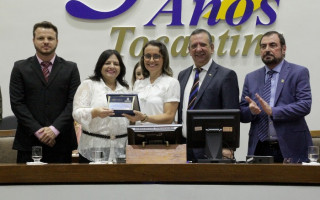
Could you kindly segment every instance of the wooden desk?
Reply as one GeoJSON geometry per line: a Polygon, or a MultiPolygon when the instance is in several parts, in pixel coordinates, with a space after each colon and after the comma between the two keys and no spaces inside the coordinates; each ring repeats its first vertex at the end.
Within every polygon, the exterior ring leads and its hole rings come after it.
{"type": "Polygon", "coordinates": [[[61,183],[146,183],[150,182],[163,183],[240,183],[256,184],[258,183],[269,184],[320,184],[320,166],[305,166],[297,164],[290,164],[286,165],[280,164],[124,164],[102,165],[76,164],[51,164],[39,166],[29,166],[22,164],[4,164],[0,166],[0,184],[14,184],[37,183],[46,183],[50,184],[61,183]]]}

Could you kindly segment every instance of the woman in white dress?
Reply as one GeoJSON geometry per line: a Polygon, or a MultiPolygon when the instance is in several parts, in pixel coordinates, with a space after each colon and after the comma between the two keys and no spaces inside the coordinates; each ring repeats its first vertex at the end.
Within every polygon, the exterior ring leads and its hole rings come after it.
{"type": "Polygon", "coordinates": [[[73,109],[73,116],[76,121],[82,125],[82,132],[78,146],[79,154],[79,162],[86,163],[94,161],[93,151],[103,151],[104,161],[114,162],[116,158],[117,149],[123,149],[127,141],[127,127],[129,124],[129,120],[124,117],[111,117],[115,115],[114,111],[108,108],[106,96],[108,94],[121,93],[128,93],[129,86],[124,79],[126,71],[125,66],[119,53],[115,50],[105,50],[100,56],[96,64],[94,74],[86,80],[82,82],[77,91],[74,98],[73,109]]]}
{"type": "Polygon", "coordinates": [[[141,67],[145,78],[142,80],[137,80],[134,85],[133,92],[138,94],[141,111],[134,111],[135,115],[133,116],[123,114],[131,121],[143,123],[164,124],[173,124],[180,99],[180,85],[177,79],[173,78],[173,72],[169,65],[169,55],[166,46],[162,43],[155,40],[151,40],[142,48],[143,54],[140,60],[141,67]]]}

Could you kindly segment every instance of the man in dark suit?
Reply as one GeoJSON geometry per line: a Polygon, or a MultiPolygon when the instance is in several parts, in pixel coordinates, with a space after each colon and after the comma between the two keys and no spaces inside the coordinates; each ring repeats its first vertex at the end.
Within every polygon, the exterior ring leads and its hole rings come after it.
{"type": "Polygon", "coordinates": [[[274,156],[275,162],[302,162],[307,161],[307,152],[308,146],[312,145],[310,133],[304,117],[310,113],[312,100],[309,79],[309,72],[307,68],[291,63],[284,60],[286,49],[285,39],[282,34],[275,31],[271,31],[264,34],[260,42],[260,51],[262,60],[265,66],[246,75],[240,106],[241,106],[241,121],[245,123],[251,122],[249,137],[248,155],[274,156]]]}
{"type": "Polygon", "coordinates": [[[76,136],[73,124],[72,111],[73,97],[80,83],[80,78],[76,63],[71,62],[57,56],[55,52],[58,42],[58,30],[52,23],[44,21],[40,23],[35,24],[33,30],[33,41],[36,51],[36,55],[27,59],[15,62],[11,75],[10,84],[10,98],[12,110],[17,118],[18,122],[13,148],[18,150],[17,163],[23,163],[31,161],[31,150],[32,146],[42,146],[43,150],[43,157],[41,161],[51,163],[70,163],[72,158],[72,150],[77,148],[76,136]]]}
{"type": "Polygon", "coordinates": [[[201,29],[196,29],[190,35],[188,48],[194,62],[194,64],[186,69],[180,72],[177,79],[179,80],[181,89],[180,96],[180,104],[178,110],[178,123],[183,123],[183,136],[186,137],[186,113],[188,109],[239,109],[239,91],[237,77],[236,73],[234,71],[221,66],[214,62],[211,57],[214,51],[214,46],[211,35],[207,30],[201,29]],[[197,69],[199,69],[199,88],[190,108],[189,101],[190,92],[192,89],[197,69]]]}

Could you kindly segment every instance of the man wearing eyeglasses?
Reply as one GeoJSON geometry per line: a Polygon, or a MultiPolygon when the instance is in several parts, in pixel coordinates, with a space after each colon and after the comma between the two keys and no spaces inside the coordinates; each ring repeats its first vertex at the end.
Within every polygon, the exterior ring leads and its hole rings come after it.
{"type": "Polygon", "coordinates": [[[214,62],[211,57],[214,51],[214,46],[211,35],[207,30],[201,29],[197,29],[192,32],[190,36],[188,49],[195,64],[180,72],[178,78],[181,87],[180,94],[180,104],[178,110],[178,122],[183,124],[183,135],[186,139],[186,116],[187,110],[194,109],[239,109],[239,91],[237,77],[236,73],[234,71],[221,66],[214,62]],[[194,90],[195,87],[199,88],[194,90]]]}

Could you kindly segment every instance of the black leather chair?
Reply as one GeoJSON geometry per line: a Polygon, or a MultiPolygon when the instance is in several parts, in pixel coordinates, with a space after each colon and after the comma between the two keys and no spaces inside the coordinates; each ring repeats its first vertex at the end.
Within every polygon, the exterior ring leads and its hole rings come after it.
{"type": "Polygon", "coordinates": [[[17,118],[13,115],[5,117],[0,121],[0,130],[7,130],[16,129],[17,127],[17,118]]]}

